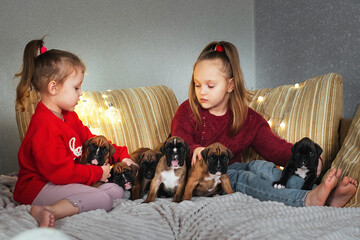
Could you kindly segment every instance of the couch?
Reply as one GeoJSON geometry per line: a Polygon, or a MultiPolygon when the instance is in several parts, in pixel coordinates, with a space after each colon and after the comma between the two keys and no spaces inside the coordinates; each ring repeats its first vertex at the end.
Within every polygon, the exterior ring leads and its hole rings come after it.
{"type": "MultiPolygon", "coordinates": [[[[114,209],[107,213],[101,209],[79,214],[56,221],[55,227],[72,239],[230,239],[302,239],[315,238],[319,239],[360,238],[360,195],[359,190],[344,208],[322,207],[308,207],[300,208],[290,207],[278,202],[263,202],[241,193],[237,193],[215,197],[194,197],[192,201],[184,201],[180,203],[173,203],[169,198],[157,198],[155,202],[148,204],[142,204],[142,199],[131,201],[127,192],[125,199],[114,202],[114,209]]],[[[309,79],[301,83],[251,91],[253,98],[249,106],[264,116],[275,133],[290,142],[295,142],[306,136],[318,143],[323,149],[324,174],[333,167],[340,167],[345,174],[360,181],[360,108],[353,120],[343,120],[343,92],[341,75],[334,73],[330,73],[309,79]]],[[[93,133],[102,134],[118,145],[126,145],[130,153],[140,147],[154,148],[166,139],[170,131],[171,120],[179,104],[172,90],[164,85],[104,91],[85,91],[75,110],[84,124],[88,126],[93,133]]],[[[0,178],[0,191],[3,202],[0,206],[0,239],[12,237],[20,233],[36,227],[36,222],[29,214],[30,205],[17,205],[10,196],[17,176],[1,176],[0,178]]],[[[34,92],[29,92],[24,113],[17,109],[16,116],[21,140],[24,136],[30,120],[40,96],[34,92]]],[[[251,148],[242,154],[245,162],[261,158],[251,148]]]]}

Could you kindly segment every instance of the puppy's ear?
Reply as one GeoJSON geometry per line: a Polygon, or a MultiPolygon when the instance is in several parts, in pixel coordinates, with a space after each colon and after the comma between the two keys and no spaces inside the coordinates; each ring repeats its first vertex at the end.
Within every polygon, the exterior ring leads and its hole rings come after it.
{"type": "Polygon", "coordinates": [[[186,154],[187,156],[190,152],[190,149],[187,143],[184,141],[185,146],[186,150],[186,154]]]}
{"type": "Polygon", "coordinates": [[[323,150],[318,144],[314,143],[318,156],[319,158],[321,154],[322,154],[323,150]]]}
{"type": "Polygon", "coordinates": [[[135,162],[139,163],[143,161],[142,160],[144,157],[145,153],[140,153],[142,154],[138,154],[135,160],[135,162]]]}
{"type": "Polygon", "coordinates": [[[110,157],[114,154],[116,150],[115,150],[114,146],[110,143],[109,144],[109,149],[110,157]]]}
{"type": "Polygon", "coordinates": [[[92,139],[91,137],[90,139],[86,140],[84,144],[83,145],[85,149],[87,148],[90,143],[92,139]]]}
{"type": "Polygon", "coordinates": [[[166,140],[161,146],[160,148],[160,152],[163,154],[165,154],[164,150],[165,151],[166,140]]]}
{"type": "Polygon", "coordinates": [[[233,156],[232,150],[231,152],[228,148],[227,151],[229,158],[229,162],[233,159],[234,155],[233,156]]]}
{"type": "Polygon", "coordinates": [[[292,153],[294,153],[296,148],[299,143],[300,142],[296,142],[291,149],[292,153]]]}
{"type": "Polygon", "coordinates": [[[201,153],[203,159],[206,163],[208,153],[210,149],[211,148],[206,148],[202,150],[201,153]]]}
{"type": "Polygon", "coordinates": [[[156,160],[159,161],[159,159],[164,155],[160,152],[156,152],[156,160]]]}

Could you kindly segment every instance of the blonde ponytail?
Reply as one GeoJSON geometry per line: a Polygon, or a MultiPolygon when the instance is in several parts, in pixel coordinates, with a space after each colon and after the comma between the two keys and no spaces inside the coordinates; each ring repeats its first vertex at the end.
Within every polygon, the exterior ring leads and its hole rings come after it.
{"type": "Polygon", "coordinates": [[[23,63],[21,68],[17,74],[15,74],[15,78],[20,77],[20,80],[17,86],[16,91],[16,106],[20,108],[19,110],[24,111],[25,109],[24,105],[25,99],[28,96],[29,90],[33,89],[32,80],[34,74],[35,66],[35,60],[39,54],[40,48],[44,45],[43,38],[39,40],[33,40],[28,43],[25,48],[23,56],[23,63]]]}

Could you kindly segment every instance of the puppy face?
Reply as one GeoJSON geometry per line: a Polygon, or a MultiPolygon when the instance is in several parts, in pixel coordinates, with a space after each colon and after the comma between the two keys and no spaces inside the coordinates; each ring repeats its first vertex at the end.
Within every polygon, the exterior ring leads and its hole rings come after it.
{"type": "Polygon", "coordinates": [[[127,166],[127,164],[122,162],[117,162],[111,170],[111,176],[109,180],[117,184],[126,190],[130,190],[133,187],[135,179],[136,173],[137,175],[138,168],[134,165],[127,166]]]}
{"type": "Polygon", "coordinates": [[[139,155],[140,161],[140,168],[139,172],[144,178],[148,179],[152,179],[154,176],[156,169],[156,167],[162,155],[160,152],[158,152],[151,150],[149,150],[139,155]]]}
{"type": "Polygon", "coordinates": [[[166,140],[164,144],[161,148],[161,152],[165,155],[167,164],[168,167],[177,168],[179,168],[183,166],[185,162],[187,156],[189,152],[190,151],[188,146],[184,140],[179,137],[174,136],[166,140]]]}
{"type": "Polygon", "coordinates": [[[89,139],[84,143],[84,146],[85,150],[84,155],[86,162],[87,163],[100,166],[104,165],[104,163],[109,161],[110,157],[115,153],[115,149],[111,143],[103,136],[99,135],[89,139]]]}
{"type": "Polygon", "coordinates": [[[219,143],[215,143],[210,145],[201,152],[202,157],[205,162],[207,163],[208,167],[208,171],[212,174],[218,174],[216,175],[225,174],[227,171],[227,166],[233,157],[233,155],[231,151],[221,144],[219,143]]]}
{"type": "Polygon", "coordinates": [[[293,145],[292,150],[292,156],[294,165],[298,168],[300,168],[304,166],[309,167],[318,167],[313,165],[318,162],[316,161],[320,156],[323,150],[322,149],[318,144],[314,143],[311,139],[307,138],[304,138],[299,141],[293,145]]]}

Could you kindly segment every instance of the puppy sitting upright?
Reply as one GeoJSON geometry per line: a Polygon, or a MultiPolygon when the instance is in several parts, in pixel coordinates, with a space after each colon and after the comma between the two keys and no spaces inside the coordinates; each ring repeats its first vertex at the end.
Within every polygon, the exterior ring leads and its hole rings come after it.
{"type": "Polygon", "coordinates": [[[186,159],[189,153],[189,148],[185,141],[179,137],[174,136],[166,140],[164,144],[161,148],[161,151],[164,155],[160,159],[157,165],[156,170],[154,177],[151,182],[149,192],[147,198],[143,203],[148,203],[154,201],[157,195],[160,188],[170,196],[174,196],[173,201],[176,202],[181,202],[183,193],[185,187],[186,171],[186,159]]]}
{"type": "Polygon", "coordinates": [[[197,196],[209,196],[213,195],[217,193],[222,189],[227,195],[234,192],[231,186],[230,180],[227,174],[227,166],[233,157],[232,152],[220,143],[214,143],[205,148],[201,153],[203,159],[198,159],[193,167],[189,171],[189,175],[185,189],[183,200],[191,200],[193,194],[197,196]]]}
{"type": "Polygon", "coordinates": [[[304,183],[302,187],[303,190],[311,190],[317,179],[317,170],[319,158],[323,150],[319,145],[315,143],[309,138],[305,137],[299,141],[294,144],[292,148],[292,154],[287,164],[282,173],[280,180],[273,183],[274,188],[285,188],[287,182],[290,177],[295,174],[305,179],[304,183]]]}
{"type": "Polygon", "coordinates": [[[135,200],[143,197],[143,195],[148,187],[155,174],[157,164],[162,155],[162,153],[152,150],[148,148],[139,148],[130,154],[131,159],[137,163],[140,167],[137,176],[136,176],[134,185],[131,192],[131,200],[135,200]]]}

